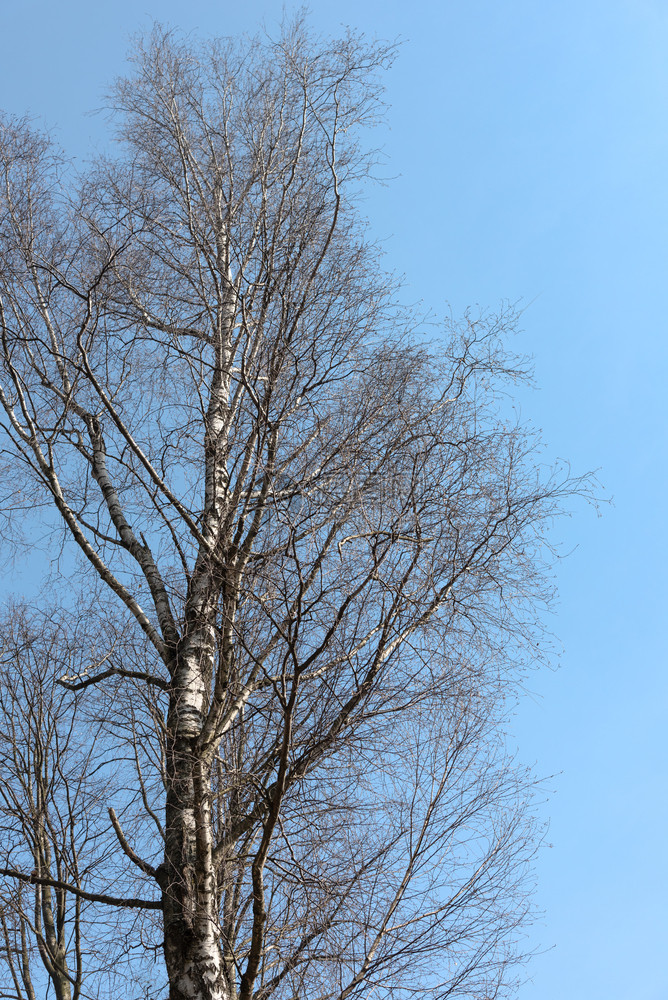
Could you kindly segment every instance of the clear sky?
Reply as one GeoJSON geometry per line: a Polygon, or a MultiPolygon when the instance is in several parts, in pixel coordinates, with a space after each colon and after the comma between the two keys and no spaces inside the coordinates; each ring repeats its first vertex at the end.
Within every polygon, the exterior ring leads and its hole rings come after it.
{"type": "MultiPolygon", "coordinates": [[[[384,241],[390,266],[406,275],[405,296],[442,314],[448,301],[457,313],[472,303],[495,308],[501,300],[524,301],[522,346],[535,356],[539,391],[523,398],[522,411],[542,428],[550,455],[569,458],[576,473],[597,467],[613,503],[598,520],[583,504],[561,528],[565,551],[576,550],[556,568],[561,599],[553,625],[564,646],[561,670],[531,678],[532,696],[521,706],[513,731],[523,760],[534,763],[555,791],[542,810],[552,825],[538,861],[538,906],[545,912],[530,941],[546,951],[531,964],[519,1000],[667,1000],[668,974],[665,963],[668,886],[666,781],[668,682],[665,641],[667,456],[666,422],[668,211],[668,2],[659,0],[315,0],[310,9],[314,25],[328,33],[347,23],[374,35],[405,40],[399,60],[387,79],[391,129],[385,139],[390,185],[373,190],[366,206],[375,235],[384,241]]],[[[121,67],[129,35],[157,19],[206,34],[235,34],[280,20],[282,3],[155,0],[94,4],[80,0],[4,0],[0,8],[0,107],[43,117],[70,151],[84,158],[90,141],[103,143],[103,120],[83,113],[99,105],[104,85],[121,67]]]]}

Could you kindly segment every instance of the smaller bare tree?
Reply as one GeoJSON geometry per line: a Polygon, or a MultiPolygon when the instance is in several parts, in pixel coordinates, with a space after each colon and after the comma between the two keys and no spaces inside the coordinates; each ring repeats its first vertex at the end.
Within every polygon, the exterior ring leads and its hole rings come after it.
{"type": "Polygon", "coordinates": [[[128,934],[104,903],[114,899],[113,848],[116,842],[106,805],[113,785],[109,763],[109,743],[96,717],[80,711],[79,697],[62,682],[68,671],[82,671],[82,647],[71,617],[60,612],[58,616],[15,605],[9,607],[0,624],[3,645],[0,656],[0,881],[0,996],[17,1000],[38,1000],[52,991],[57,1000],[77,1000],[96,995],[101,977],[111,982],[120,950],[112,944],[119,932],[128,934]],[[100,884],[111,891],[101,895],[100,884]]]}

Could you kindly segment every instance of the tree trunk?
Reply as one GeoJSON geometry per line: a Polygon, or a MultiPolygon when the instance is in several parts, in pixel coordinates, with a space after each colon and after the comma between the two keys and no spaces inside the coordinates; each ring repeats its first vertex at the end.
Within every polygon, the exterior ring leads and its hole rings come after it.
{"type": "Polygon", "coordinates": [[[168,791],[166,857],[163,868],[164,950],[170,985],[169,1000],[228,1000],[229,994],[220,943],[220,927],[217,882],[211,847],[208,799],[201,796],[202,776],[197,773],[202,767],[193,757],[193,739],[174,740],[173,757],[176,767],[168,791]]]}
{"type": "Polygon", "coordinates": [[[170,987],[168,1000],[229,1000],[230,994],[224,970],[220,948],[219,927],[217,914],[199,903],[194,915],[189,914],[187,893],[191,886],[186,883],[183,901],[169,886],[164,894],[165,908],[165,927],[164,952],[170,987]]]}
{"type": "Polygon", "coordinates": [[[206,691],[202,675],[202,661],[211,657],[200,628],[185,637],[178,655],[167,730],[172,734],[167,756],[167,789],[165,859],[160,879],[163,890],[164,922],[164,951],[170,986],[169,1000],[228,1000],[230,994],[222,954],[217,879],[213,856],[210,807],[211,790],[209,768],[202,760],[197,745],[206,708],[206,691]]]}

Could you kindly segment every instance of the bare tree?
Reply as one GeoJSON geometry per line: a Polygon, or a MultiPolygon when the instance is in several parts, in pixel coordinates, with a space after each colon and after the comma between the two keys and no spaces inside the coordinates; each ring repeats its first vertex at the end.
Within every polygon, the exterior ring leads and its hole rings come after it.
{"type": "Polygon", "coordinates": [[[77,650],[72,648],[72,636],[62,626],[20,606],[11,606],[2,624],[3,644],[0,672],[0,773],[0,826],[2,846],[0,855],[1,953],[11,987],[3,981],[2,996],[30,1000],[50,994],[50,986],[57,1000],[76,1000],[83,996],[84,970],[99,970],[98,945],[82,928],[95,924],[95,893],[88,891],[88,883],[108,877],[109,848],[101,818],[109,782],[103,779],[105,756],[77,709],[77,697],[58,683],[65,664],[76,662],[77,650]]]}
{"type": "MultiPolygon", "coordinates": [[[[107,823],[116,841],[110,867],[128,891],[122,899],[107,877],[83,896],[77,873],[48,867],[47,882],[59,898],[147,916],[140,943],[163,948],[169,1000],[392,997],[415,991],[434,998],[502,995],[523,914],[528,838],[521,781],[508,763],[498,727],[523,654],[536,656],[537,609],[547,596],[542,576],[543,528],[580,484],[542,471],[531,434],[510,418],[505,393],[527,370],[503,346],[510,318],[466,320],[429,344],[401,308],[353,202],[374,161],[360,143],[382,112],[377,74],[393,51],[349,35],[338,42],[314,42],[298,22],[276,41],[191,43],[159,28],[136,49],[131,74],[117,82],[109,99],[122,149],[78,179],[45,139],[24,122],[4,121],[0,226],[3,446],[26,490],[56,513],[65,548],[81,556],[80,578],[99,603],[88,668],[59,673],[65,727],[84,712],[97,719],[117,757],[107,823]]],[[[17,892],[37,892],[26,859],[4,867],[17,892]]],[[[6,929],[6,957],[21,953],[23,901],[17,901],[15,928],[6,929]]]]}

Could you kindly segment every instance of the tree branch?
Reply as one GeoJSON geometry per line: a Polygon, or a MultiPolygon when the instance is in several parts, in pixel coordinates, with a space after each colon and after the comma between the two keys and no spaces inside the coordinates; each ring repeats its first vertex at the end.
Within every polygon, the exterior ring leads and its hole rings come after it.
{"type": "Polygon", "coordinates": [[[128,670],[118,667],[112,667],[84,680],[74,681],[72,677],[80,677],[83,675],[64,675],[57,681],[61,686],[72,691],[79,691],[100,682],[110,676],[117,675],[126,678],[140,680],[158,687],[165,691],[169,690],[169,684],[161,678],[146,672],[128,670]]]}
{"type": "Polygon", "coordinates": [[[80,898],[92,902],[99,902],[107,905],[128,908],[151,909],[162,909],[162,902],[131,897],[127,898],[112,897],[106,894],[91,893],[71,884],[57,880],[28,874],[11,869],[0,868],[0,875],[14,878],[28,884],[49,886],[67,891],[80,898]]]}
{"type": "Polygon", "coordinates": [[[114,808],[109,806],[108,813],[120,845],[127,857],[146,874],[156,879],[156,869],[138,856],[128,842],[123,832],[116,814],[114,808]]]}

